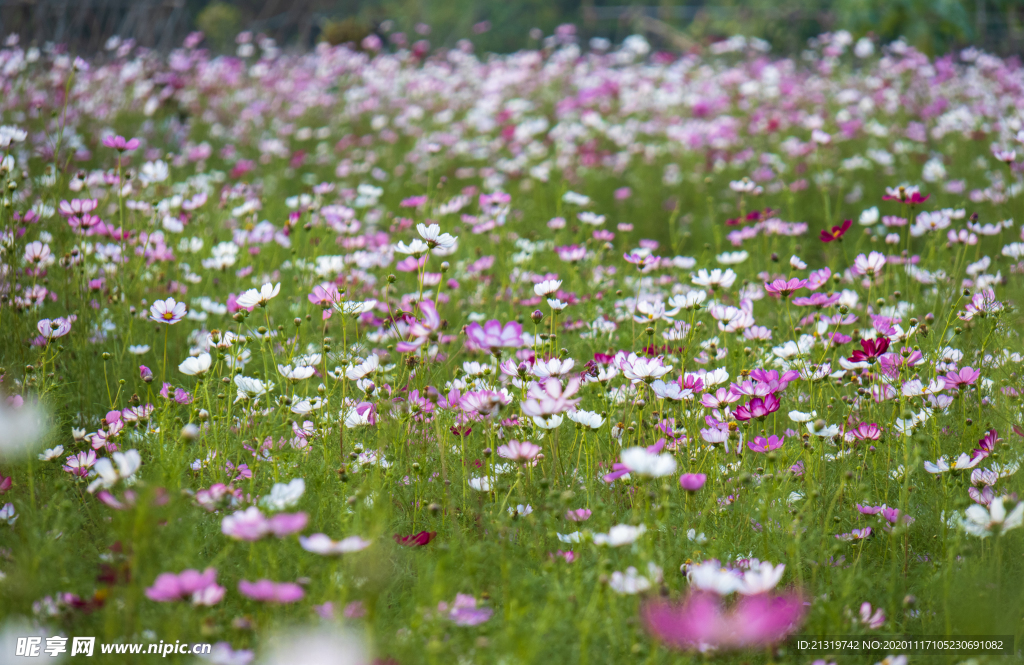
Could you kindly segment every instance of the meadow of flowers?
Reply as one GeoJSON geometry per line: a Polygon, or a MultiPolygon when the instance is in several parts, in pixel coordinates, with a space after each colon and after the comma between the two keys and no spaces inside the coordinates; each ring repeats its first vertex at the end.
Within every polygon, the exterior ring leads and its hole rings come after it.
{"type": "Polygon", "coordinates": [[[6,651],[17,635],[94,635],[105,642],[212,642],[215,663],[483,663],[906,662],[903,653],[802,654],[793,636],[1008,635],[1024,640],[1024,502],[1019,501],[1022,418],[1022,208],[1024,68],[973,49],[932,60],[900,42],[884,46],[840,32],[816,38],[798,58],[774,58],[760,41],[735,38],[689,55],[655,53],[643,38],[581,44],[565,25],[541,49],[502,56],[475,54],[468,41],[445,51],[401,35],[298,54],[243,33],[236,56],[212,57],[196,35],[166,57],[116,40],[90,61],[6,40],[0,63],[0,644],[6,651]]]}

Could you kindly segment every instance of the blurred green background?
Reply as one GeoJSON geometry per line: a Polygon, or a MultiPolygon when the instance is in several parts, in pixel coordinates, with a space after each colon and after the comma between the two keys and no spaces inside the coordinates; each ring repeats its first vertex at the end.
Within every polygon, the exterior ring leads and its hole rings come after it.
{"type": "Polygon", "coordinates": [[[540,44],[539,35],[551,35],[558,24],[576,23],[580,40],[600,37],[616,41],[635,33],[644,33],[657,49],[682,50],[736,34],[760,37],[770,42],[777,53],[797,53],[811,36],[844,28],[858,37],[869,33],[886,41],[902,36],[912,45],[932,55],[973,44],[1000,55],[1016,55],[1021,49],[1023,0],[717,0],[646,0],[634,3],[613,0],[270,0],[0,0],[0,35],[18,34],[23,44],[65,43],[73,52],[99,52],[112,34],[135,39],[138,44],[165,50],[179,44],[191,30],[203,30],[208,38],[205,46],[218,50],[234,49],[233,36],[243,29],[270,36],[282,46],[308,48],[320,41],[360,43],[371,31],[386,39],[398,31],[411,43],[426,38],[433,47],[452,47],[461,39],[470,39],[479,51],[507,52],[540,44]],[[418,24],[430,25],[429,34],[423,29],[415,31],[418,24]]]}

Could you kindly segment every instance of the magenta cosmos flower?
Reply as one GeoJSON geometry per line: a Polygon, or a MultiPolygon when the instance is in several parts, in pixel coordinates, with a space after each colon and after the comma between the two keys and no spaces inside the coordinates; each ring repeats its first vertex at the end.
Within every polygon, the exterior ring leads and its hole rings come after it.
{"type": "Polygon", "coordinates": [[[804,615],[804,604],[799,596],[762,594],[744,597],[730,609],[725,608],[721,599],[716,594],[694,593],[681,606],[665,601],[656,601],[646,604],[642,610],[642,616],[648,630],[657,638],[670,647],[683,650],[736,649],[752,648],[779,642],[797,629],[804,615]]]}
{"type": "Polygon", "coordinates": [[[159,300],[153,303],[150,309],[150,319],[158,323],[171,324],[175,324],[181,321],[185,317],[187,310],[185,303],[175,301],[172,297],[165,300],[159,300]]]}
{"type": "Polygon", "coordinates": [[[286,603],[292,603],[301,600],[304,596],[304,590],[296,583],[277,583],[263,578],[255,582],[240,580],[238,584],[238,589],[241,594],[249,598],[263,602],[286,603]]]}
{"type": "Polygon", "coordinates": [[[475,322],[466,327],[465,331],[470,340],[477,346],[483,349],[494,350],[500,348],[521,348],[524,344],[522,337],[522,326],[516,322],[509,322],[503,325],[497,320],[490,320],[482,326],[475,322]]]}
{"type": "Polygon", "coordinates": [[[680,476],[679,481],[682,488],[683,489],[689,492],[695,492],[701,489],[705,485],[707,478],[706,474],[696,473],[684,474],[680,476]]]}
{"type": "Polygon", "coordinates": [[[734,413],[737,420],[744,421],[752,419],[762,419],[779,409],[780,404],[778,399],[774,394],[770,394],[762,398],[753,398],[746,404],[737,407],[734,413]]]}
{"type": "Polygon", "coordinates": [[[848,360],[851,362],[870,362],[877,358],[887,351],[890,345],[890,340],[886,337],[882,337],[872,340],[864,339],[860,340],[861,349],[853,351],[852,355],[848,360]]]}
{"type": "Polygon", "coordinates": [[[829,230],[822,230],[820,233],[820,237],[821,241],[826,243],[841,239],[844,234],[848,231],[852,224],[852,220],[844,220],[841,226],[834,226],[829,230]]]}

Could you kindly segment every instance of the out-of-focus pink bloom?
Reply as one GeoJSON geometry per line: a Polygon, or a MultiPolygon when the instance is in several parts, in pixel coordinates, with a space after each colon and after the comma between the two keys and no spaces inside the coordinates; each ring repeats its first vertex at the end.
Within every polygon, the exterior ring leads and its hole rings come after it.
{"type": "Polygon", "coordinates": [[[107,136],[102,140],[102,144],[106,147],[118,150],[119,152],[136,150],[140,145],[140,141],[136,138],[126,139],[123,136],[117,135],[115,136],[107,136]]]}
{"type": "Polygon", "coordinates": [[[396,352],[405,353],[416,350],[425,343],[433,333],[439,329],[441,320],[434,304],[429,300],[423,300],[417,304],[423,318],[422,320],[414,320],[409,326],[409,341],[404,340],[396,344],[396,352]]]}
{"type": "Polygon", "coordinates": [[[280,538],[302,531],[308,523],[308,515],[304,512],[296,513],[280,513],[273,516],[267,520],[267,526],[270,533],[280,538]]]}
{"type": "Polygon", "coordinates": [[[692,473],[690,474],[684,474],[680,476],[679,481],[682,488],[683,489],[689,492],[695,492],[699,490],[705,485],[707,478],[706,474],[696,473],[692,473]]]}
{"type": "MultiPolygon", "coordinates": [[[[0,494],[4,494],[11,488],[12,484],[12,477],[8,476],[0,476],[0,494]]],[[[96,454],[92,451],[88,451],[93,453],[93,457],[96,454]]]]}
{"type": "Polygon", "coordinates": [[[580,522],[588,520],[591,517],[592,511],[588,509],[584,508],[583,509],[571,510],[566,513],[565,518],[570,521],[576,522],[580,522]]]}
{"type": "Polygon", "coordinates": [[[520,442],[512,439],[509,443],[498,447],[497,452],[500,457],[517,461],[528,461],[537,457],[542,448],[528,441],[520,442]]]}
{"type": "Polygon", "coordinates": [[[261,579],[255,582],[251,582],[247,580],[239,580],[238,589],[242,595],[257,601],[279,603],[283,604],[296,602],[302,599],[305,594],[303,588],[297,584],[285,582],[278,583],[265,579],[261,579]]]}
{"type": "Polygon", "coordinates": [[[545,417],[565,412],[578,404],[580,400],[571,398],[579,391],[580,381],[575,378],[569,380],[564,388],[559,380],[555,378],[548,378],[544,382],[531,384],[527,394],[527,399],[522,405],[523,414],[533,417],[545,417]]]}
{"type": "Polygon", "coordinates": [[[872,629],[880,628],[885,623],[886,617],[884,611],[880,608],[872,608],[871,602],[864,602],[859,609],[860,622],[872,629]]]}
{"type": "Polygon", "coordinates": [[[191,597],[194,605],[216,605],[223,597],[226,590],[216,583],[216,570],[211,567],[201,573],[196,570],[190,569],[185,570],[178,574],[170,573],[162,573],[156,579],[153,585],[145,590],[146,597],[157,602],[171,602],[191,597]]]}
{"type": "Polygon", "coordinates": [[[473,596],[466,594],[458,594],[451,606],[442,601],[438,606],[439,612],[446,613],[448,618],[457,625],[464,626],[474,626],[488,621],[493,613],[493,609],[477,607],[477,600],[473,596]]]}
{"type": "Polygon", "coordinates": [[[144,365],[139,365],[140,376],[143,381],[148,383],[152,381],[154,377],[152,370],[144,365]]]}
{"type": "Polygon", "coordinates": [[[475,322],[466,327],[465,331],[471,342],[476,346],[482,349],[493,350],[501,348],[518,348],[524,345],[522,337],[522,326],[514,320],[503,325],[497,320],[490,320],[482,326],[475,322]]]}
{"type": "Polygon", "coordinates": [[[716,594],[693,593],[680,605],[665,601],[650,602],[643,607],[641,613],[648,630],[668,646],[677,649],[702,651],[752,648],[779,642],[797,629],[804,615],[804,604],[799,596],[761,594],[743,597],[730,609],[726,610],[722,601],[716,594]]]}

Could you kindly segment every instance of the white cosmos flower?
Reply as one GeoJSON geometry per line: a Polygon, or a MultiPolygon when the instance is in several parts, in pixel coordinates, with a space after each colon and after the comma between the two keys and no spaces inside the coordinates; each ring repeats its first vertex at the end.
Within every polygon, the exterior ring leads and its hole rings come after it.
{"type": "Polygon", "coordinates": [[[242,401],[259,397],[264,395],[275,388],[273,382],[265,383],[259,379],[237,375],[233,378],[237,389],[236,403],[242,401]]]}
{"type": "Polygon", "coordinates": [[[249,289],[237,298],[237,303],[240,307],[249,308],[257,306],[265,307],[268,301],[280,293],[280,283],[273,285],[265,282],[259,290],[253,289],[249,289]]]}
{"type": "Polygon", "coordinates": [[[395,244],[395,251],[418,258],[427,252],[430,248],[428,244],[422,240],[418,239],[414,239],[409,243],[407,244],[401,241],[395,244]]]}
{"type": "Polygon", "coordinates": [[[743,580],[738,571],[722,567],[717,560],[709,560],[688,567],[687,576],[691,586],[702,591],[710,591],[721,596],[729,595],[743,588],[743,580]]]}
{"type": "Polygon", "coordinates": [[[557,537],[560,542],[567,543],[577,543],[581,542],[582,538],[582,534],[580,531],[576,531],[569,534],[564,534],[558,533],[557,537]]]}
{"type": "Polygon", "coordinates": [[[480,477],[478,478],[471,478],[468,482],[469,486],[475,490],[483,492],[489,492],[491,489],[490,477],[480,477]]]}
{"type": "Polygon", "coordinates": [[[307,537],[303,536],[299,537],[300,546],[306,551],[322,555],[337,555],[361,551],[370,546],[372,541],[364,539],[359,536],[351,536],[339,541],[335,541],[325,534],[317,533],[307,537]]]}
{"type": "Polygon", "coordinates": [[[58,445],[53,448],[48,449],[38,455],[38,458],[42,461],[49,461],[59,457],[63,454],[64,450],[63,445],[58,445]]]}
{"type": "Polygon", "coordinates": [[[705,288],[730,288],[734,283],[737,277],[735,272],[730,269],[723,270],[715,268],[709,271],[705,269],[698,270],[697,274],[692,277],[692,283],[705,288]]]}
{"type": "Polygon", "coordinates": [[[306,398],[292,404],[291,409],[290,407],[291,412],[300,415],[306,415],[315,410],[319,410],[323,407],[327,400],[317,396],[310,398],[306,398]]]}
{"type": "Polygon", "coordinates": [[[647,578],[640,575],[635,567],[630,566],[624,573],[617,571],[613,572],[609,580],[609,587],[617,593],[624,595],[634,595],[650,589],[652,583],[647,578]]]}
{"type": "Polygon", "coordinates": [[[563,416],[559,414],[555,414],[547,417],[539,416],[534,416],[533,420],[536,426],[547,430],[556,429],[563,423],[563,416]]]}
{"type": "Polygon", "coordinates": [[[295,506],[305,492],[305,483],[303,478],[296,478],[286,484],[282,483],[276,483],[273,487],[270,494],[261,498],[260,503],[269,510],[276,511],[284,510],[295,506]]]}
{"type": "Polygon", "coordinates": [[[1005,497],[998,497],[993,499],[988,509],[978,504],[973,505],[967,509],[963,525],[968,534],[983,538],[995,534],[1000,535],[1004,532],[1020,527],[1024,521],[1024,502],[1018,502],[1008,515],[1004,503],[1005,497]]]}
{"type": "Polygon", "coordinates": [[[548,296],[558,291],[562,283],[561,280],[546,280],[534,285],[534,291],[536,295],[543,297],[548,296]]]}
{"type": "Polygon", "coordinates": [[[672,308],[690,310],[697,308],[706,300],[707,296],[706,291],[700,290],[692,290],[687,293],[673,296],[669,299],[668,303],[672,308]]]}
{"type": "Polygon", "coordinates": [[[565,414],[570,420],[588,428],[594,429],[598,429],[605,423],[605,419],[599,413],[582,410],[570,411],[565,414]]]}
{"type": "Polygon", "coordinates": [[[440,248],[446,250],[455,248],[457,245],[458,238],[447,233],[442,233],[438,224],[433,224],[427,225],[420,222],[417,226],[417,230],[423,240],[432,248],[440,248]]]}
{"type": "Polygon", "coordinates": [[[277,367],[281,375],[285,378],[292,381],[298,381],[307,379],[315,374],[315,369],[310,366],[297,366],[293,368],[291,365],[279,365],[277,367]]]}
{"type": "Polygon", "coordinates": [[[675,471],[677,466],[676,461],[672,455],[667,453],[660,454],[648,452],[644,447],[632,447],[622,450],[621,455],[622,463],[630,472],[649,477],[662,477],[670,475],[675,471]]]}
{"type": "Polygon", "coordinates": [[[379,358],[375,353],[371,353],[366,359],[354,364],[345,371],[345,375],[347,379],[355,381],[364,378],[377,370],[380,364],[379,358]]]}
{"type": "Polygon", "coordinates": [[[594,544],[615,547],[631,544],[637,540],[640,536],[646,532],[645,525],[634,526],[625,524],[619,524],[610,528],[608,534],[600,533],[594,534],[593,539],[594,544]]]}
{"type": "Polygon", "coordinates": [[[760,562],[755,560],[749,569],[743,572],[741,585],[738,590],[741,595],[755,595],[769,591],[777,586],[785,570],[785,564],[774,565],[768,561],[760,562]]]}
{"type": "Polygon", "coordinates": [[[211,357],[209,353],[202,353],[196,357],[190,357],[181,362],[178,367],[180,372],[190,376],[195,376],[203,374],[210,369],[212,362],[211,357]]]}
{"type": "Polygon", "coordinates": [[[124,480],[130,482],[134,479],[134,475],[141,466],[141,456],[137,450],[133,449],[125,452],[116,452],[112,454],[112,458],[100,458],[91,469],[97,474],[86,490],[91,493],[101,487],[105,489],[112,487],[119,481],[124,480]]]}

